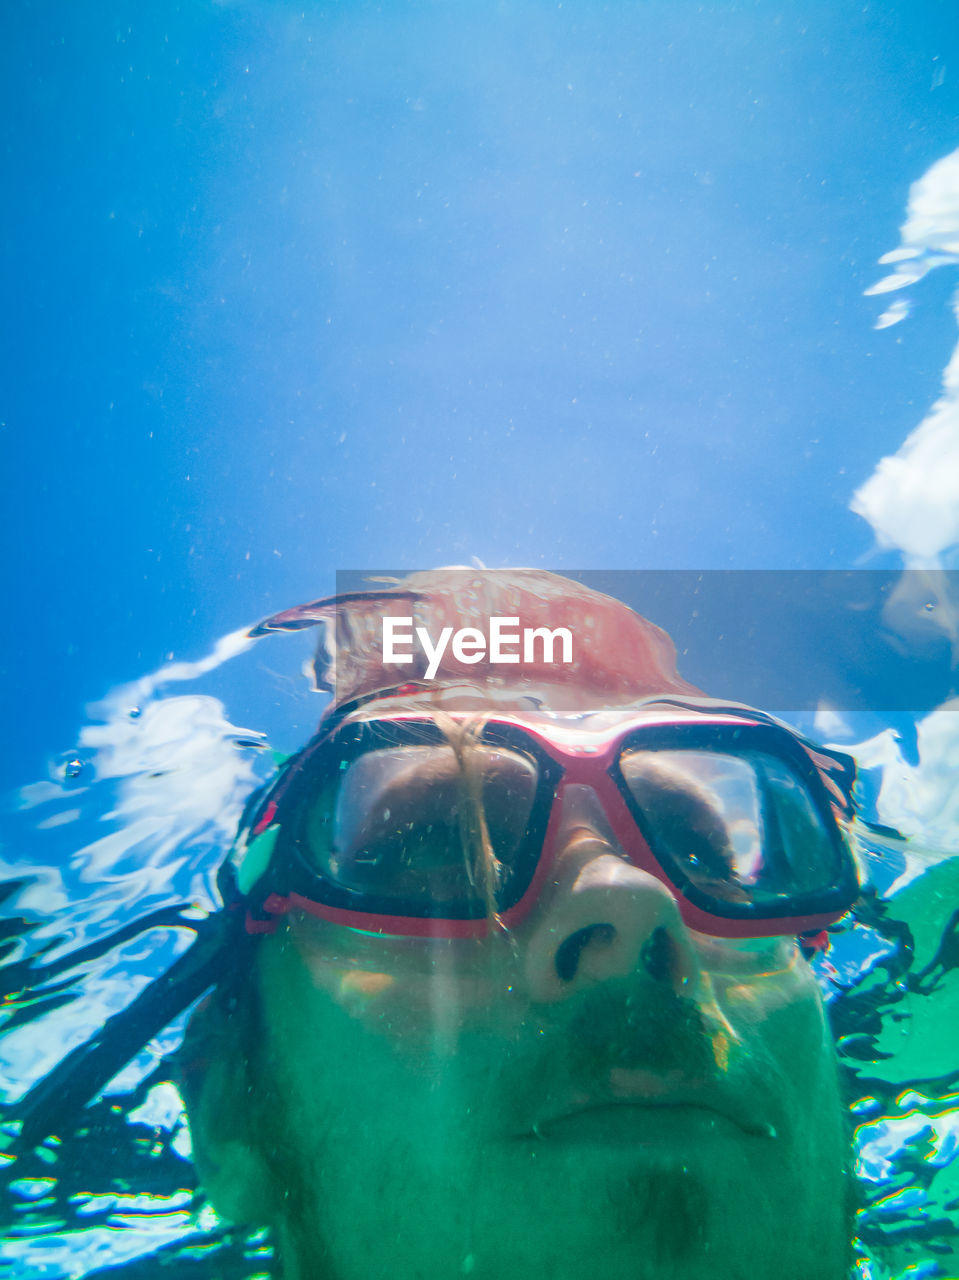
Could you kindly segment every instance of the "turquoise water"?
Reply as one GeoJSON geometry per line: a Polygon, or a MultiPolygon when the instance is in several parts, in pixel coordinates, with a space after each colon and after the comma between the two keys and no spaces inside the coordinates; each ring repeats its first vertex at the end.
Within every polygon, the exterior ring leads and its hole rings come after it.
{"type": "MultiPolygon", "coordinates": [[[[864,771],[863,813],[893,834],[863,836],[864,856],[888,902],[836,940],[818,973],[835,1018],[858,1133],[863,1277],[955,1274],[955,974],[949,940],[959,820],[952,797],[955,618],[951,570],[959,537],[959,423],[954,268],[959,252],[959,24],[948,6],[927,2],[845,10],[828,4],[275,3],[252,0],[78,7],[16,0],[4,9],[6,360],[4,419],[9,624],[1,641],[7,713],[3,878],[31,880],[8,899],[8,965],[44,946],[43,964],[104,937],[133,916],[194,903],[196,920],[216,901],[215,873],[249,790],[312,734],[322,703],[300,677],[310,637],[271,638],[225,662],[232,635],[271,612],[333,591],[338,570],[464,563],[622,570],[913,571],[884,615],[895,693],[853,698],[877,652],[824,621],[844,611],[820,584],[815,622],[772,640],[738,603],[745,658],[703,643],[681,603],[660,620],[676,635],[683,673],[733,698],[752,669],[816,671],[788,711],[806,732],[855,750],[864,771]]],[[[152,1039],[98,1106],[95,1132],[10,1169],[5,1262],[17,1277],[84,1275],[123,1260],[132,1279],[158,1249],[198,1248],[198,1275],[265,1272],[264,1241],[226,1236],[216,1262],[202,1253],[224,1230],[195,1196],[187,1136],[164,1062],[180,1034],[176,1024],[152,1039]]],[[[77,1000],[58,971],[7,1037],[5,1090],[14,1099],[189,944],[190,919],[91,959],[77,1000]]]]}

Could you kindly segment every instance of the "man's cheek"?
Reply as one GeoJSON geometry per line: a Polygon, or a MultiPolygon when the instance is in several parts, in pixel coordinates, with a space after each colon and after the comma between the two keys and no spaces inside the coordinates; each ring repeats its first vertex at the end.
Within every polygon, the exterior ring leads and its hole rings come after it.
{"type": "Polygon", "coordinates": [[[748,1052],[751,1048],[768,1056],[788,1078],[795,1073],[811,1088],[820,1076],[830,1088],[836,1076],[834,1044],[830,1035],[818,987],[813,976],[802,961],[777,973],[767,974],[744,981],[727,980],[713,983],[715,998],[740,1046],[748,1052]]]}
{"type": "Polygon", "coordinates": [[[795,985],[785,982],[773,989],[757,992],[749,987],[727,991],[725,1004],[730,1022],[743,1047],[767,1058],[783,1081],[784,1101],[791,1097],[803,1105],[832,1101],[836,1095],[836,1054],[818,994],[804,983],[795,985]]]}
{"type": "Polygon", "coordinates": [[[808,1030],[813,1024],[821,1028],[824,1024],[820,994],[815,979],[803,961],[797,957],[795,961],[779,969],[739,978],[732,976],[710,976],[715,999],[732,1023],[746,1028],[757,1027],[786,1015],[786,1021],[802,1022],[808,1030]]]}
{"type": "Polygon", "coordinates": [[[416,1056],[427,1050],[441,1057],[458,1052],[462,1039],[476,1032],[496,1033],[509,1041],[521,1033],[525,1013],[516,988],[503,973],[467,973],[441,962],[424,969],[378,967],[368,961],[360,964],[332,962],[316,954],[298,954],[296,983],[304,992],[304,999],[324,1001],[353,1024],[353,1029],[392,1042],[398,1050],[416,1056]]]}

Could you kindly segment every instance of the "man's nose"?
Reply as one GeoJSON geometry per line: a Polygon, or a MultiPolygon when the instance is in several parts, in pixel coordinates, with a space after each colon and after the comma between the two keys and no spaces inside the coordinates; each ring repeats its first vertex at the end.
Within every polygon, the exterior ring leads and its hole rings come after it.
{"type": "Polygon", "coordinates": [[[700,966],[673,894],[659,879],[629,862],[618,845],[595,793],[589,786],[569,786],[564,793],[558,844],[550,882],[545,888],[525,956],[526,976],[529,993],[537,1001],[562,1001],[584,987],[634,974],[690,998],[698,994],[700,966]]]}

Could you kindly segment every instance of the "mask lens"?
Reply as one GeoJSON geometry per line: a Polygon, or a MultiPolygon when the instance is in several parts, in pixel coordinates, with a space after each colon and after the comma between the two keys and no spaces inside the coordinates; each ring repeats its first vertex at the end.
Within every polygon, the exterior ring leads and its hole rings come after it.
{"type": "Polygon", "coordinates": [[[791,900],[832,888],[841,873],[841,859],[831,830],[804,781],[785,760],[760,750],[732,753],[710,750],[639,750],[626,752],[621,761],[622,776],[640,811],[642,827],[654,853],[670,862],[697,891],[720,902],[776,912],[791,900]]]}
{"type": "Polygon", "coordinates": [[[341,764],[313,795],[304,819],[305,844],[313,867],[337,887],[370,896],[382,909],[392,901],[398,910],[437,907],[442,911],[480,898],[490,870],[496,886],[508,898],[517,850],[524,838],[538,783],[536,763],[521,753],[480,743],[470,743],[462,769],[453,748],[445,744],[403,745],[370,750],[341,764]],[[485,818],[493,867],[482,867],[486,855],[480,835],[479,813],[485,818]]]}

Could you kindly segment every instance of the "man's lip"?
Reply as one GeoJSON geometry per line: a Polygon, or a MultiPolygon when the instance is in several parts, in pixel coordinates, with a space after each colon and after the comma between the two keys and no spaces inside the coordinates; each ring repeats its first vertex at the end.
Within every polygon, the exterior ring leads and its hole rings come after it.
{"type": "Polygon", "coordinates": [[[600,1133],[608,1124],[614,1132],[618,1124],[641,1131],[647,1122],[650,1127],[673,1121],[678,1125],[682,1113],[696,1121],[708,1123],[710,1116],[738,1129],[748,1136],[773,1138],[777,1136],[775,1127],[757,1115],[742,1101],[708,1090],[691,1089],[657,1093],[653,1096],[623,1098],[599,1097],[549,1109],[537,1118],[529,1129],[516,1136],[520,1138],[536,1140],[561,1139],[588,1135],[594,1127],[600,1133]]]}

